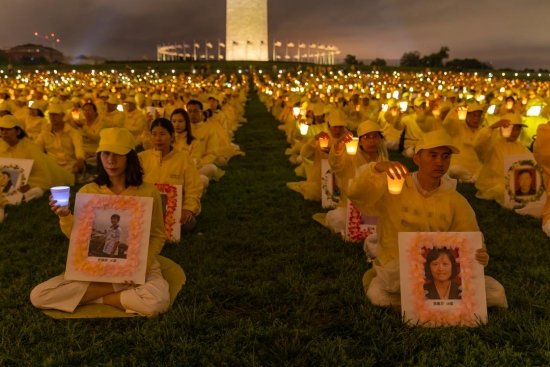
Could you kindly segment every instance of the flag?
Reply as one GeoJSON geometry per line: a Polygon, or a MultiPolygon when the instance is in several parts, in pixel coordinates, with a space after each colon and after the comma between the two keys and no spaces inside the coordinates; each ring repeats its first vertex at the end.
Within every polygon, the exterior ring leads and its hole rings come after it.
{"type": "Polygon", "coordinates": [[[213,47],[212,43],[208,42],[206,42],[206,47],[209,48],[213,48],[213,47]]]}
{"type": "Polygon", "coordinates": [[[280,47],[282,46],[282,42],[279,41],[275,41],[274,44],[275,47],[280,47]]]}
{"type": "Polygon", "coordinates": [[[224,48],[225,48],[225,44],[221,42],[219,42],[219,47],[224,48]]]}
{"type": "Polygon", "coordinates": [[[296,45],[294,43],[290,42],[288,44],[287,42],[287,47],[293,47],[296,45]]]}

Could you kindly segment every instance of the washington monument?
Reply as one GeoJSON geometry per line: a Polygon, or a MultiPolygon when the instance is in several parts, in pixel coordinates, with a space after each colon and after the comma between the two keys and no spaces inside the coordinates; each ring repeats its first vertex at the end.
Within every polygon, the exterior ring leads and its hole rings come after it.
{"type": "Polygon", "coordinates": [[[267,10],[267,0],[227,0],[226,21],[226,60],[230,61],[235,60],[268,61],[268,33],[267,10]]]}

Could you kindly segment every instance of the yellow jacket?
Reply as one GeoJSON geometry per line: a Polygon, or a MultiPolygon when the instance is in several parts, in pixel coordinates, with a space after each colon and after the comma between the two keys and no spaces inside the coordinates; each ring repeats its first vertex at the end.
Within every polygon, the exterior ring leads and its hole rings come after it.
{"type": "Polygon", "coordinates": [[[454,144],[459,148],[460,153],[451,155],[451,165],[459,165],[465,168],[474,175],[477,176],[481,168],[482,164],[475,150],[475,142],[482,128],[472,129],[465,122],[456,118],[449,113],[443,123],[443,127],[452,138],[454,144]]]}
{"type": "Polygon", "coordinates": [[[16,145],[12,147],[7,144],[0,145],[0,157],[9,158],[28,159],[32,159],[34,162],[27,182],[30,187],[38,187],[47,191],[50,187],[60,185],[74,185],[74,175],[64,169],[60,166],[50,157],[41,151],[40,147],[35,144],[28,138],[22,138],[16,145]]]}
{"type": "MultiPolygon", "coordinates": [[[[120,195],[128,196],[153,197],[153,207],[151,221],[147,262],[148,271],[153,261],[160,253],[164,245],[165,239],[165,233],[160,194],[152,184],[144,183],[138,187],[132,186],[125,189],[120,195]]],[[[79,191],[81,193],[115,195],[107,186],[100,186],[95,183],[91,183],[82,187],[79,191]]],[[[60,226],[63,233],[69,238],[72,230],[74,219],[73,215],[69,215],[64,217],[60,217],[60,226]]]]}
{"type": "Polygon", "coordinates": [[[150,149],[139,153],[139,157],[143,167],[144,173],[144,181],[152,184],[157,183],[165,183],[175,185],[182,185],[183,197],[182,204],[182,208],[190,211],[197,216],[201,210],[201,203],[200,201],[203,190],[203,185],[198,172],[188,154],[174,149],[162,159],[160,151],[150,149]]]}
{"type": "Polygon", "coordinates": [[[77,159],[85,160],[82,137],[75,129],[66,124],[62,132],[58,133],[55,133],[50,130],[41,133],[35,143],[51,157],[61,166],[71,166],[75,163],[77,159]]]}
{"type": "Polygon", "coordinates": [[[399,261],[398,240],[398,232],[458,232],[479,231],[474,211],[464,197],[457,192],[448,180],[442,179],[440,187],[429,195],[425,196],[419,192],[413,178],[407,179],[401,193],[397,195],[390,194],[387,188],[387,177],[385,173],[378,173],[374,168],[375,163],[370,163],[368,168],[362,171],[356,179],[351,182],[348,191],[348,198],[354,202],[362,211],[367,211],[370,206],[374,206],[379,214],[377,232],[379,237],[380,249],[377,259],[383,265],[393,260],[399,261]]]}
{"type": "Polygon", "coordinates": [[[508,141],[500,135],[499,129],[493,129],[486,127],[481,130],[476,139],[474,144],[479,157],[482,162],[482,166],[477,180],[474,186],[478,189],[477,197],[484,199],[497,201],[499,204],[504,205],[504,179],[505,175],[504,168],[504,157],[508,155],[528,154],[529,150],[520,143],[516,141],[512,142],[508,141]]]}

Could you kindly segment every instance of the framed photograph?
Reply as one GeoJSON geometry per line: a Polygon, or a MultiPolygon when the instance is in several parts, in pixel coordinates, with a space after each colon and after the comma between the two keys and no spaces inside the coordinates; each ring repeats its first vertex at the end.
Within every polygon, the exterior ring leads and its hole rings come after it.
{"type": "Polygon", "coordinates": [[[0,194],[4,196],[10,204],[17,204],[21,202],[22,194],[19,190],[22,186],[26,185],[33,165],[34,160],[26,159],[4,158],[0,158],[0,194]]]}
{"type": "Polygon", "coordinates": [[[327,158],[326,159],[321,160],[321,200],[323,208],[334,208],[338,205],[340,194],[340,190],[337,184],[335,176],[331,169],[327,158]]]}
{"type": "Polygon", "coordinates": [[[475,251],[482,247],[482,234],[478,232],[399,232],[399,247],[401,302],[402,314],[404,322],[413,325],[432,327],[445,326],[478,326],[487,322],[487,310],[485,288],[484,267],[475,260],[475,251]]]}
{"type": "Polygon", "coordinates": [[[182,185],[176,185],[156,183],[155,185],[160,192],[161,196],[166,237],[168,241],[179,241],[181,234],[181,222],[180,224],[182,207],[182,185]]]}
{"type": "Polygon", "coordinates": [[[532,202],[540,202],[545,199],[545,190],[542,178],[542,170],[536,161],[533,155],[529,153],[520,155],[510,155],[504,157],[505,187],[505,205],[510,208],[520,208],[532,202]]]}
{"type": "Polygon", "coordinates": [[[360,211],[349,199],[348,201],[346,209],[347,214],[346,219],[346,224],[344,236],[344,240],[352,242],[362,242],[370,236],[376,234],[376,228],[378,217],[369,215],[360,211]]]}
{"type": "Polygon", "coordinates": [[[145,279],[153,202],[153,198],[147,197],[106,195],[77,193],[75,202],[74,223],[71,234],[66,266],[65,277],[70,280],[75,280],[117,283],[132,281],[137,284],[143,284],[145,279]]]}

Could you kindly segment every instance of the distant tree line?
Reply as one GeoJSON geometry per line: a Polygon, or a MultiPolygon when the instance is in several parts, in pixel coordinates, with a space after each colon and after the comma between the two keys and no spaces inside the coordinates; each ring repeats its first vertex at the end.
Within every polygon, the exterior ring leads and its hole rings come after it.
{"type": "MultiPolygon", "coordinates": [[[[453,59],[449,61],[445,61],[449,58],[449,48],[444,46],[437,52],[422,56],[418,51],[405,52],[400,59],[399,66],[404,67],[442,68],[459,71],[471,69],[480,70],[490,70],[494,68],[489,64],[472,58],[458,59],[453,59]]],[[[362,62],[358,61],[356,57],[348,54],[344,59],[344,63],[348,65],[362,65],[362,62]]],[[[376,58],[368,65],[375,67],[383,67],[388,65],[385,60],[380,58],[376,58]]]]}

